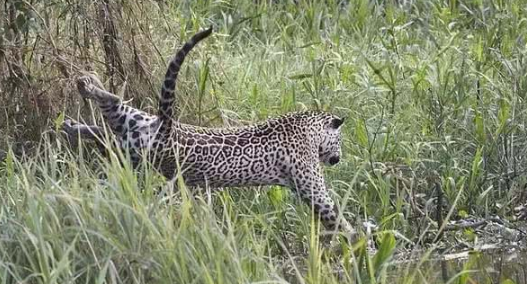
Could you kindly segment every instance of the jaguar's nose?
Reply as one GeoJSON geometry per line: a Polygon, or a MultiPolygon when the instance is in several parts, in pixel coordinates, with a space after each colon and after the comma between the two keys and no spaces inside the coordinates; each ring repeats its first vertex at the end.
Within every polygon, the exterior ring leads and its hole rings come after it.
{"type": "Polygon", "coordinates": [[[330,157],[329,162],[330,165],[334,165],[338,163],[339,163],[340,159],[338,156],[332,156],[334,157],[330,157]]]}

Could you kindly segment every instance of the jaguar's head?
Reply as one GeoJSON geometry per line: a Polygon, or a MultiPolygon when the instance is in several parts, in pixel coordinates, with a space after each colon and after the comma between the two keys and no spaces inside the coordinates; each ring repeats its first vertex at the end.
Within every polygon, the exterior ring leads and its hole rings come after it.
{"type": "Polygon", "coordinates": [[[328,120],[323,124],[323,133],[321,137],[321,142],[319,146],[319,158],[322,163],[329,165],[333,165],[337,164],[340,160],[341,152],[341,127],[345,119],[334,116],[330,116],[328,120]]]}

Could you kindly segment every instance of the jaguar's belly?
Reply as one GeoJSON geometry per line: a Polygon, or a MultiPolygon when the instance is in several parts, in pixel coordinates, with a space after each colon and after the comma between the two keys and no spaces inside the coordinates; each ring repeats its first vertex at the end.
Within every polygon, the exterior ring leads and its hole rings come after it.
{"type": "Polygon", "coordinates": [[[286,186],[290,184],[286,174],[282,172],[276,167],[266,166],[264,161],[254,161],[243,165],[238,163],[229,164],[225,163],[218,165],[207,163],[196,163],[183,168],[182,174],[186,184],[190,186],[232,187],[245,186],[243,187],[252,186],[279,185],[286,186]]]}

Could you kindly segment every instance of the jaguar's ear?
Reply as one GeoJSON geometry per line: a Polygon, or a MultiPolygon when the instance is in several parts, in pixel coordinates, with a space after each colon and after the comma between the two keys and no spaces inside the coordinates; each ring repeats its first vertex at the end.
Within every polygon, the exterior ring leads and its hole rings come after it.
{"type": "Polygon", "coordinates": [[[334,119],[333,119],[332,123],[332,127],[335,129],[337,129],[344,123],[345,119],[346,118],[336,118],[334,119]]]}

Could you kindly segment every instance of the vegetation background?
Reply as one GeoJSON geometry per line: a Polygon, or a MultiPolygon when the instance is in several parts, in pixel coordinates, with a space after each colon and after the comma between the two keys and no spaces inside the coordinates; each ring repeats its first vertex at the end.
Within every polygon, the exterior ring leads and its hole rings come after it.
{"type": "Polygon", "coordinates": [[[0,6],[0,144],[2,159],[0,170],[0,283],[271,283],[399,282],[410,283],[434,282],[441,277],[462,283],[478,279],[525,282],[525,264],[509,273],[475,272],[484,256],[476,254],[463,266],[458,266],[449,274],[428,263],[430,251],[457,248],[460,242],[471,248],[479,242],[477,232],[471,228],[444,236],[447,221],[460,218],[494,218],[514,222],[514,209],[526,202],[526,134],[527,4],[522,0],[501,1],[479,0],[336,1],[169,1],[3,0],[0,6]],[[344,212],[359,228],[366,220],[378,225],[376,236],[379,252],[373,257],[364,253],[364,241],[351,248],[342,243],[338,253],[321,241],[310,211],[287,189],[273,187],[267,190],[231,190],[194,196],[182,189],[180,199],[165,201],[152,192],[164,182],[148,169],[137,175],[114,159],[99,159],[91,149],[68,147],[56,132],[65,115],[101,124],[98,112],[80,98],[74,86],[75,77],[83,71],[96,71],[110,89],[141,109],[153,111],[168,60],[188,37],[212,24],[216,33],[192,51],[179,77],[177,92],[182,121],[205,126],[241,125],[296,110],[323,109],[348,118],[344,127],[343,159],[337,167],[327,168],[327,181],[344,212]],[[395,251],[426,251],[417,262],[397,263],[390,261],[395,251]]]}

